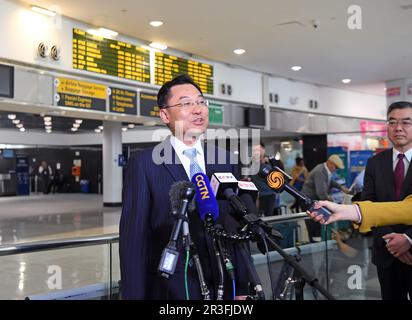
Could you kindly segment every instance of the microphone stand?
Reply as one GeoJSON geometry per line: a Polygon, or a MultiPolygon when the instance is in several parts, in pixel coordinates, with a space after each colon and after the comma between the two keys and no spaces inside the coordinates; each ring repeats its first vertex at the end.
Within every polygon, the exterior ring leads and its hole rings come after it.
{"type": "MultiPolygon", "coordinates": [[[[289,265],[292,266],[300,277],[298,278],[302,278],[304,282],[302,288],[302,290],[305,283],[307,283],[316,289],[329,300],[336,300],[336,298],[331,295],[327,290],[320,285],[318,280],[310,275],[308,273],[300,264],[296,262],[295,258],[287,253],[270,237],[265,233],[264,237],[265,237],[268,242],[270,242],[271,246],[278,252],[289,265]]],[[[303,293],[302,291],[301,296],[303,300],[303,293]]]]}

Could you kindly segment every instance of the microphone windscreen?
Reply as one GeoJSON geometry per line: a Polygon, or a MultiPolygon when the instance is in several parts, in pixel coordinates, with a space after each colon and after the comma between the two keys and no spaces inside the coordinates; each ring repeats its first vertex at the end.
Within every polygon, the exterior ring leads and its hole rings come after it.
{"type": "Polygon", "coordinates": [[[191,180],[195,187],[196,194],[195,195],[196,202],[198,206],[198,210],[201,220],[204,222],[206,215],[210,215],[215,222],[219,216],[219,211],[217,201],[214,195],[208,177],[202,173],[198,173],[193,176],[191,180]]]}
{"type": "Polygon", "coordinates": [[[188,181],[179,181],[172,184],[172,185],[169,191],[169,197],[171,204],[171,210],[173,214],[177,212],[181,203],[181,199],[185,198],[187,190],[190,188],[194,189],[195,188],[192,182],[188,181]]]}

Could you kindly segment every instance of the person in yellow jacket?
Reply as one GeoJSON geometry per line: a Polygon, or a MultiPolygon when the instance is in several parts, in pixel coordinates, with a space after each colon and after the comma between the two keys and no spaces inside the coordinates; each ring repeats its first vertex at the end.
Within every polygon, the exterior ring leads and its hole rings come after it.
{"type": "MultiPolygon", "coordinates": [[[[314,220],[323,224],[329,224],[338,221],[348,220],[354,222],[354,227],[364,234],[372,229],[370,228],[387,225],[400,224],[412,225],[412,194],[402,201],[394,202],[375,202],[367,201],[357,202],[351,205],[344,205],[338,204],[328,201],[318,201],[316,207],[325,207],[333,213],[326,222],[322,215],[318,215],[314,212],[308,212],[308,215],[314,220]]],[[[387,246],[391,253],[397,256],[396,252],[391,251],[391,246],[390,242],[391,238],[391,234],[388,234],[383,237],[387,242],[387,246]]],[[[403,262],[412,265],[412,255],[408,255],[403,262]]]]}

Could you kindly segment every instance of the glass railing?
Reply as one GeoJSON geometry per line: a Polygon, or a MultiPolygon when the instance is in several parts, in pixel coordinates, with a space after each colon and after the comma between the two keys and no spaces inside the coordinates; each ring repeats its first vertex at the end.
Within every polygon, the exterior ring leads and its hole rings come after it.
{"type": "Polygon", "coordinates": [[[118,234],[76,238],[60,240],[34,242],[4,245],[0,247],[0,261],[2,268],[0,291],[0,299],[4,300],[15,299],[49,300],[54,299],[80,299],[84,300],[99,299],[117,299],[119,292],[119,282],[120,278],[118,252],[118,234]]]}
{"type": "MultiPolygon", "coordinates": [[[[381,299],[375,268],[371,263],[370,249],[371,239],[351,231],[350,224],[341,224],[323,227],[320,241],[310,243],[305,222],[308,216],[304,213],[298,213],[261,218],[284,236],[276,241],[279,246],[302,267],[309,277],[304,281],[298,271],[292,267],[278,251],[270,251],[269,256],[272,279],[268,268],[267,256],[261,253],[255,243],[251,244],[252,258],[265,292],[266,299],[272,299],[274,293],[276,299],[285,300],[303,299],[307,300],[326,299],[324,295],[310,285],[310,281],[315,281],[337,299],[381,299]]],[[[120,275],[118,251],[118,234],[49,241],[14,244],[0,246],[0,261],[2,268],[0,291],[0,299],[118,299],[120,275]]]]}

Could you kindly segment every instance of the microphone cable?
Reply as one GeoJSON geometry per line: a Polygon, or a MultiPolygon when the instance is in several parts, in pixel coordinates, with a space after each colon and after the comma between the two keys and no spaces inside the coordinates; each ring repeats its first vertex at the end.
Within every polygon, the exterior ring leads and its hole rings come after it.
{"type": "Polygon", "coordinates": [[[226,247],[228,247],[223,245],[222,239],[218,238],[218,245],[222,255],[226,270],[228,273],[232,283],[233,299],[234,300],[235,300],[236,294],[236,282],[233,263],[231,262],[229,254],[226,248],[226,247]]]}
{"type": "Polygon", "coordinates": [[[217,300],[223,300],[224,290],[224,274],[223,267],[222,263],[221,256],[217,243],[217,241],[216,237],[214,237],[212,243],[213,241],[214,252],[215,250],[215,255],[218,267],[219,279],[219,281],[217,293],[217,300]]]}
{"type": "Polygon", "coordinates": [[[186,290],[186,300],[190,300],[189,290],[188,285],[188,281],[187,277],[188,269],[189,259],[190,251],[186,249],[186,258],[184,272],[185,292],[186,290]]]}

